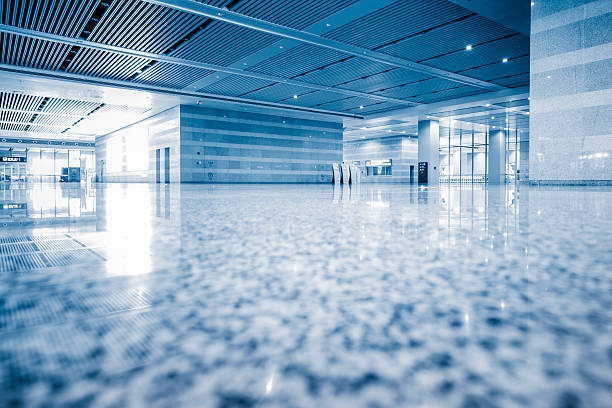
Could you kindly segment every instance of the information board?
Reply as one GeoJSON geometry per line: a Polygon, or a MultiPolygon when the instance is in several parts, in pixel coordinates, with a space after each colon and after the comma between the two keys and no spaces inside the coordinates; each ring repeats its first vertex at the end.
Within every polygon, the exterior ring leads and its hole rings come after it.
{"type": "Polygon", "coordinates": [[[428,162],[419,162],[418,165],[418,183],[421,184],[427,184],[428,182],[428,162]]]}

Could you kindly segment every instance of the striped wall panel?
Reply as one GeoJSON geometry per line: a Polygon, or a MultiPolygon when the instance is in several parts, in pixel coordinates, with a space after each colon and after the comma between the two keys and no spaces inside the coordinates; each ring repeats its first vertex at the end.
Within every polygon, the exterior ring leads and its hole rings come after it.
{"type": "Polygon", "coordinates": [[[181,133],[181,177],[183,182],[204,183],[329,183],[332,178],[332,163],[342,161],[342,123],[302,119],[285,116],[277,116],[188,105],[182,105],[180,109],[181,133]]]}
{"type": "Polygon", "coordinates": [[[413,166],[414,181],[416,181],[416,176],[418,160],[418,155],[417,138],[402,136],[348,141],[344,143],[344,161],[351,163],[356,162],[360,162],[360,166],[364,167],[366,160],[392,160],[392,174],[389,176],[362,176],[362,182],[410,183],[410,167],[413,166]]]}
{"type": "Polygon", "coordinates": [[[535,2],[532,8],[531,47],[530,67],[531,71],[531,103],[529,157],[529,177],[531,182],[542,184],[612,184],[612,0],[587,1],[583,0],[541,0],[535,2]]]}

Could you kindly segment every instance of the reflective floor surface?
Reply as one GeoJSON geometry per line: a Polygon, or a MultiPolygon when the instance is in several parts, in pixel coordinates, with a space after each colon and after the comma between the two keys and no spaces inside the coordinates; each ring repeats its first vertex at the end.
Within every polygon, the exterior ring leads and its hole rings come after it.
{"type": "Polygon", "coordinates": [[[207,407],[526,407],[610,407],[612,398],[612,189],[600,187],[579,188],[444,186],[438,189],[404,185],[357,185],[350,188],[330,185],[118,185],[78,186],[40,185],[3,185],[0,190],[0,406],[207,407]]]}

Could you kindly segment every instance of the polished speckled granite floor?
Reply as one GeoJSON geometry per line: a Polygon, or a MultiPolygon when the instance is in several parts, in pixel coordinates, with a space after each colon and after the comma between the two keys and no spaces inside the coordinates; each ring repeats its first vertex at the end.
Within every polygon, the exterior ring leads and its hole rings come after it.
{"type": "Polygon", "coordinates": [[[612,188],[474,187],[429,189],[412,186],[360,185],[350,189],[328,185],[271,185],[197,186],[113,185],[83,188],[36,186],[3,190],[3,202],[27,204],[2,210],[0,219],[0,406],[207,407],[490,407],[610,407],[612,403],[612,188]]]}

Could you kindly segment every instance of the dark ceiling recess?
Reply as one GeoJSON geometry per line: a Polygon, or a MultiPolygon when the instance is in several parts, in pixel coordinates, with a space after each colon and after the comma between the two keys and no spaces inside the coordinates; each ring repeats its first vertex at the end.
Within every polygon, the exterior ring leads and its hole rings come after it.
{"type": "MultiPolygon", "coordinates": [[[[78,38],[86,40],[89,36],[106,11],[107,11],[113,1],[111,0],[99,2],[96,8],[93,12],[89,20],[81,32],[78,38]]],[[[60,65],[59,71],[66,71],[70,63],[81,47],[77,46],[72,46],[67,55],[60,65]]]]}
{"type": "MultiPolygon", "coordinates": [[[[36,111],[38,112],[42,111],[50,99],[49,97],[45,97],[41,102],[37,108],[36,111]]],[[[24,129],[24,131],[28,131],[30,129],[32,122],[33,124],[35,120],[38,116],[38,113],[34,113],[36,114],[33,114],[29,121],[30,125],[29,123],[24,129]]]]}
{"type": "Polygon", "coordinates": [[[65,129],[61,132],[62,134],[66,132],[89,116],[96,112],[107,104],[103,103],[102,103],[97,106],[97,107],[93,109],[89,112],[83,117],[78,120],[72,124],[72,125],[65,129]]]}

